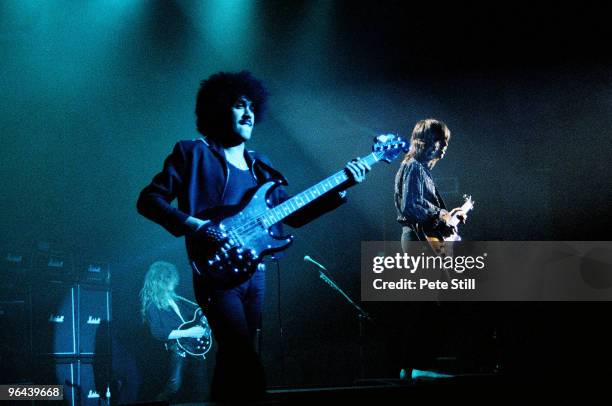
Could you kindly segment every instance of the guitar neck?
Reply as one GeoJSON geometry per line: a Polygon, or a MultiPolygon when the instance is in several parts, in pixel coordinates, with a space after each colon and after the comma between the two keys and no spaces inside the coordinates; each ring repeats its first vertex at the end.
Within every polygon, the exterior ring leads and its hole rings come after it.
{"type": "MultiPolygon", "coordinates": [[[[320,198],[328,192],[339,187],[348,181],[349,178],[345,170],[343,169],[324,179],[313,186],[296,195],[262,214],[260,218],[263,225],[267,228],[281,221],[306,205],[320,198]]],[[[371,166],[379,161],[379,157],[373,152],[359,159],[371,166]]]]}

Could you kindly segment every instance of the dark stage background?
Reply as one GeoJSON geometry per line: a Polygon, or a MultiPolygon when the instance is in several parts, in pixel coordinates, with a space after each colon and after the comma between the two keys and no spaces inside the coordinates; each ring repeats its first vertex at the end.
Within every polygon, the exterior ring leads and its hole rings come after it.
{"type": "MultiPolygon", "coordinates": [[[[207,1],[121,1],[68,2],[5,1],[0,4],[1,170],[2,237],[5,247],[29,249],[38,241],[49,241],[54,248],[75,253],[80,259],[110,262],[112,270],[114,343],[137,368],[142,379],[131,382],[145,399],[160,378],[147,378],[158,357],[139,316],[138,292],[149,264],[161,258],[180,266],[183,294],[192,296],[183,242],[136,214],[135,203],[140,189],[150,181],[177,140],[196,138],[193,109],[198,82],[216,71],[249,69],[267,82],[271,94],[269,117],[256,127],[250,148],[265,152],[290,181],[290,192],[297,192],[335,171],[351,158],[368,153],[373,135],[396,131],[408,137],[416,120],[432,116],[446,121],[453,133],[446,159],[435,168],[434,175],[442,184],[459,186],[444,193],[449,205],[459,205],[463,193],[471,194],[478,204],[463,232],[466,240],[607,240],[611,223],[610,143],[612,84],[608,23],[602,10],[581,5],[547,8],[502,1],[488,6],[413,6],[407,2],[207,1]]],[[[270,265],[267,277],[263,355],[270,385],[348,384],[359,377],[357,323],[351,308],[318,279],[317,272],[301,258],[308,254],[326,265],[335,281],[356,299],[359,294],[359,253],[361,240],[400,239],[393,203],[393,179],[399,163],[375,166],[365,183],[350,190],[348,205],[297,231],[297,241],[280,262],[280,274],[270,265]],[[280,339],[279,317],[284,327],[280,339]]],[[[610,357],[609,334],[602,329],[611,309],[608,303],[483,303],[451,307],[447,351],[469,361],[481,356],[493,327],[505,333],[501,349],[507,370],[519,373],[604,376],[610,357]]],[[[365,303],[378,322],[367,329],[366,377],[397,376],[402,342],[396,327],[410,321],[409,305],[365,303]]]]}

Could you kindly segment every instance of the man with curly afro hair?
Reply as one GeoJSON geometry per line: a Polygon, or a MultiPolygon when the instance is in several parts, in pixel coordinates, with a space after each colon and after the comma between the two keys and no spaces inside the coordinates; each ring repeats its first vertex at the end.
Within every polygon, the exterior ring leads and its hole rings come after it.
{"type": "MultiPolygon", "coordinates": [[[[197,130],[204,137],[188,141],[179,141],[165,161],[163,168],[141,192],[137,205],[139,213],[164,227],[174,236],[187,236],[187,243],[198,241],[215,246],[223,253],[236,248],[236,241],[231,246],[215,224],[202,213],[207,209],[244,204],[245,196],[261,185],[272,180],[286,185],[286,180],[264,155],[245,149],[245,144],[250,140],[255,124],[264,118],[268,93],[263,83],[246,70],[237,73],[219,72],[202,81],[197,96],[195,112],[197,130]],[[177,198],[177,206],[170,204],[177,198]]],[[[260,265],[249,279],[237,286],[230,287],[219,285],[194,266],[192,261],[195,294],[198,302],[207,317],[218,345],[217,359],[211,393],[213,401],[250,401],[265,398],[265,380],[262,366],[255,349],[254,342],[261,323],[264,288],[264,266],[260,265]]],[[[285,218],[282,223],[298,228],[345,202],[345,191],[334,189],[302,207],[295,213],[285,218]]],[[[371,167],[355,159],[345,166],[350,181],[342,189],[362,181],[371,167]]],[[[268,198],[274,207],[290,197],[282,187],[276,187],[268,198]]],[[[281,234],[280,223],[272,227],[272,232],[281,234]]]]}
{"type": "Polygon", "coordinates": [[[253,115],[257,113],[257,121],[262,122],[265,115],[268,93],[262,82],[257,79],[248,71],[242,71],[237,73],[231,73],[221,72],[213,75],[202,82],[197,96],[195,113],[197,130],[206,137],[225,143],[223,137],[229,133],[225,127],[229,124],[227,117],[231,107],[241,96],[249,100],[253,115]]]}

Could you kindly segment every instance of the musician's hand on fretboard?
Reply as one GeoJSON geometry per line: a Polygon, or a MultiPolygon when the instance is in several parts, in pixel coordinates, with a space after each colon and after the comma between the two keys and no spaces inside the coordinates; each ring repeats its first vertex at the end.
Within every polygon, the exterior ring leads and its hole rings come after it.
{"type": "Polygon", "coordinates": [[[365,178],[366,173],[371,170],[371,166],[366,162],[358,158],[346,163],[345,169],[347,172],[350,179],[355,183],[361,183],[365,178]]]}

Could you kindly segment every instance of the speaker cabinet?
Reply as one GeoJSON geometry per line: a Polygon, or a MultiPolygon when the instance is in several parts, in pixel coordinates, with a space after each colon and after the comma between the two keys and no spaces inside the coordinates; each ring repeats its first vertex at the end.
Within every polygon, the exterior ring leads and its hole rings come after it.
{"type": "Polygon", "coordinates": [[[110,342],[111,296],[109,289],[100,288],[95,286],[78,285],[78,300],[77,305],[79,341],[79,354],[83,356],[104,355],[111,354],[110,342]]]}
{"type": "Polygon", "coordinates": [[[33,333],[32,344],[35,354],[40,355],[71,356],[76,355],[77,348],[76,337],[76,319],[75,321],[76,287],[59,283],[36,284],[32,288],[32,329],[33,333]]]}
{"type": "Polygon", "coordinates": [[[78,386],[78,361],[67,359],[56,359],[44,357],[39,360],[37,371],[39,375],[37,382],[39,384],[51,384],[63,386],[63,405],[74,406],[78,404],[76,399],[78,386]]]}
{"type": "Polygon", "coordinates": [[[72,406],[98,406],[107,404],[107,389],[110,395],[111,379],[111,357],[97,357],[93,359],[69,358],[57,358],[46,356],[38,357],[36,365],[36,376],[35,383],[40,384],[63,385],[64,400],[62,404],[72,406]]]}
{"type": "Polygon", "coordinates": [[[95,359],[89,360],[79,360],[79,394],[81,401],[81,406],[98,406],[107,404],[106,400],[107,392],[110,394],[110,368],[111,366],[109,357],[96,357],[95,359]]]}

